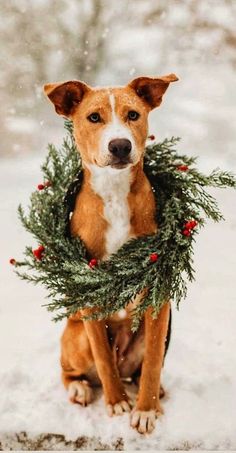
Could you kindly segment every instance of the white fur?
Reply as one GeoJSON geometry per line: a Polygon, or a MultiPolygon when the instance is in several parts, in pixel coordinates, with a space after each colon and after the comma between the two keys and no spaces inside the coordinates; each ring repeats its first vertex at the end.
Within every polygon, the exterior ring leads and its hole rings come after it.
{"type": "Polygon", "coordinates": [[[130,140],[132,147],[130,158],[134,157],[135,149],[135,145],[130,129],[122,123],[118,117],[115,112],[115,99],[114,94],[109,93],[109,98],[111,106],[112,114],[112,121],[107,124],[101,137],[100,148],[100,152],[104,155],[109,156],[110,153],[108,149],[109,142],[114,139],[120,138],[124,138],[130,140]]]}
{"type": "Polygon", "coordinates": [[[86,406],[92,401],[93,397],[93,391],[89,384],[87,380],[77,381],[75,380],[69,384],[68,390],[68,394],[69,398],[72,402],[76,402],[84,406],[86,406]]]}
{"type": "Polygon", "coordinates": [[[130,169],[127,168],[120,170],[109,167],[99,167],[95,165],[88,165],[91,173],[91,183],[94,191],[102,198],[104,205],[104,216],[109,225],[106,232],[106,255],[103,259],[107,259],[112,254],[116,252],[129,238],[130,226],[130,216],[127,198],[130,188],[130,169]]]}
{"type": "Polygon", "coordinates": [[[130,423],[132,427],[137,429],[139,433],[143,434],[150,433],[152,432],[155,427],[155,422],[158,414],[155,410],[144,411],[140,411],[140,410],[135,409],[132,411],[130,423]]]}

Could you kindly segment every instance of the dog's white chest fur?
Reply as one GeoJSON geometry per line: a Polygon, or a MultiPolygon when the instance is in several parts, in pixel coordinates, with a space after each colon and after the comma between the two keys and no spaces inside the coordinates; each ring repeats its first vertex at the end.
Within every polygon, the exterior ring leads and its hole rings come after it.
{"type": "Polygon", "coordinates": [[[108,168],[101,168],[94,165],[90,165],[91,177],[91,183],[94,191],[102,198],[104,206],[104,217],[108,223],[108,227],[106,233],[106,255],[104,259],[108,258],[112,254],[116,252],[129,238],[130,226],[130,215],[127,197],[130,189],[130,169],[119,170],[108,168]]]}

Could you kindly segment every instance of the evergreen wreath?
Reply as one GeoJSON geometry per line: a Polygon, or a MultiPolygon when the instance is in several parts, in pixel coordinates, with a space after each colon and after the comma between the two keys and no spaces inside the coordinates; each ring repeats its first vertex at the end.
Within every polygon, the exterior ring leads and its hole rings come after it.
{"type": "Polygon", "coordinates": [[[166,139],[162,142],[147,146],[144,162],[144,170],[151,184],[156,201],[158,230],[157,234],[145,236],[130,240],[106,261],[98,262],[94,257],[88,256],[85,245],[79,238],[70,237],[69,228],[69,220],[74,208],[76,196],[82,184],[83,174],[81,159],[75,144],[71,122],[65,121],[67,135],[60,150],[50,143],[48,156],[42,167],[44,183],[38,185],[37,190],[32,193],[28,215],[19,205],[19,215],[23,225],[34,237],[39,245],[37,249],[26,247],[24,261],[9,260],[15,266],[17,274],[23,279],[35,283],[41,283],[47,288],[50,301],[46,306],[48,310],[55,313],[54,320],[58,320],[76,313],[78,310],[90,307],[96,308],[89,319],[99,319],[106,318],[125,307],[141,291],[148,287],[145,298],[133,311],[133,328],[136,329],[143,314],[149,306],[153,307],[155,316],[167,300],[175,301],[178,307],[181,299],[186,297],[187,288],[186,280],[192,281],[194,277],[193,260],[193,247],[196,235],[205,222],[204,217],[217,222],[223,219],[215,199],[204,189],[210,187],[236,187],[236,179],[231,173],[216,169],[208,176],[203,175],[194,166],[196,158],[179,154],[175,148],[179,138],[166,139]]]}

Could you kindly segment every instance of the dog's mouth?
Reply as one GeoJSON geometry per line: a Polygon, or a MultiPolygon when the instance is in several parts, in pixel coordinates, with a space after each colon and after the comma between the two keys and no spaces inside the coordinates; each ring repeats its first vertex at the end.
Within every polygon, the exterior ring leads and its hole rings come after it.
{"type": "Polygon", "coordinates": [[[114,159],[108,164],[111,168],[118,169],[123,169],[127,167],[132,164],[132,161],[128,158],[122,158],[118,159],[114,159]]]}

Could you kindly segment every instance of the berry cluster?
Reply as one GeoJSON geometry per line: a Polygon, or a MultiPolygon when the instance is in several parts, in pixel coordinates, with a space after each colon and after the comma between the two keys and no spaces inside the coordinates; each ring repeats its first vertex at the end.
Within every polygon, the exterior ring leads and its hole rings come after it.
{"type": "Polygon", "coordinates": [[[40,261],[42,260],[45,249],[43,245],[39,245],[39,247],[37,249],[33,250],[32,251],[33,254],[36,259],[40,261]]]}
{"type": "Polygon", "coordinates": [[[198,222],[195,220],[191,220],[189,221],[188,221],[184,224],[182,232],[183,235],[188,237],[191,236],[192,230],[197,226],[198,222]]]}

